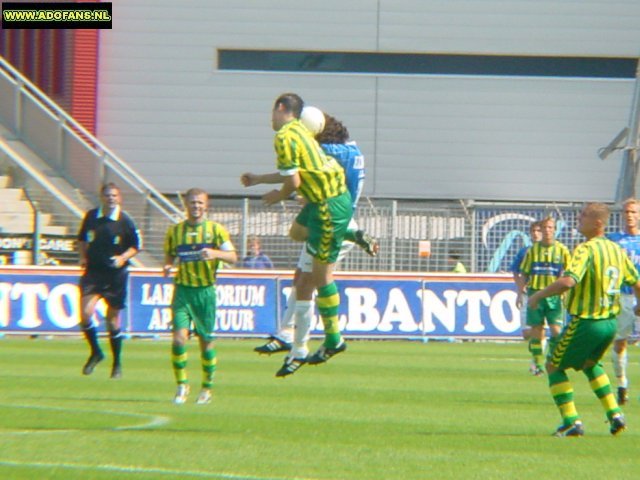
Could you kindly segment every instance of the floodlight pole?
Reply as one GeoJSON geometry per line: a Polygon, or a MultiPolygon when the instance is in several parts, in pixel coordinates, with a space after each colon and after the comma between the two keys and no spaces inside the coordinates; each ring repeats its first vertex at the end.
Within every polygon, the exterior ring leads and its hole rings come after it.
{"type": "Polygon", "coordinates": [[[628,198],[636,197],[636,184],[638,180],[638,151],[640,147],[640,58],[637,64],[634,95],[629,123],[629,129],[627,137],[626,144],[623,154],[623,160],[616,193],[616,201],[620,202],[628,198]]]}

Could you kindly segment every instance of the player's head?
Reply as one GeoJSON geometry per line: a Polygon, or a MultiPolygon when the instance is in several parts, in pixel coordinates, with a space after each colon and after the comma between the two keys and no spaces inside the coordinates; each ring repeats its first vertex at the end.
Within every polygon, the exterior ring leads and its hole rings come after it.
{"type": "Polygon", "coordinates": [[[600,203],[588,203],[583,208],[580,213],[578,225],[578,230],[589,239],[598,236],[603,235],[609,220],[610,213],[609,208],[606,204],[600,203]]]}
{"type": "Polygon", "coordinates": [[[556,221],[552,216],[547,216],[539,222],[541,227],[542,240],[543,244],[549,245],[553,243],[555,239],[556,221]]]}
{"type": "Polygon", "coordinates": [[[295,118],[299,119],[304,106],[304,102],[300,96],[294,93],[284,93],[278,97],[274,103],[272,114],[272,127],[276,132],[285,124],[295,118]]]}
{"type": "Polygon", "coordinates": [[[102,207],[106,209],[111,210],[117,207],[121,202],[121,193],[119,188],[114,182],[110,182],[103,185],[100,190],[101,201],[102,207]]]}
{"type": "Polygon", "coordinates": [[[349,139],[349,133],[347,127],[339,120],[325,112],[324,114],[325,120],[325,125],[323,130],[316,136],[316,140],[320,143],[329,144],[345,144],[349,139]]]}
{"type": "Polygon", "coordinates": [[[541,222],[539,221],[535,221],[530,224],[529,228],[529,232],[530,236],[532,242],[538,242],[542,240],[542,229],[541,222]]]}
{"type": "Polygon", "coordinates": [[[637,234],[638,228],[638,223],[640,220],[640,200],[633,198],[629,198],[623,202],[622,206],[623,208],[622,212],[623,218],[624,228],[627,233],[637,234]]]}
{"type": "Polygon", "coordinates": [[[208,203],[208,193],[204,190],[200,188],[191,188],[186,192],[185,197],[188,219],[188,220],[198,222],[204,219],[207,211],[208,203]]]}

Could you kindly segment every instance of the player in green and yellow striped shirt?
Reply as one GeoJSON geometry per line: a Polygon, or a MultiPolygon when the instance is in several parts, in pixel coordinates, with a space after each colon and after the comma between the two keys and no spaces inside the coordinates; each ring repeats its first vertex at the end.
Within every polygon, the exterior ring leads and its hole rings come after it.
{"type": "MultiPolygon", "coordinates": [[[[527,295],[529,296],[553,283],[567,267],[570,257],[570,253],[567,247],[555,239],[556,225],[555,221],[552,217],[548,217],[539,222],[542,234],[542,240],[533,244],[526,253],[520,266],[520,272],[527,285],[527,295]]],[[[545,322],[548,324],[551,336],[551,343],[560,333],[563,323],[564,311],[561,296],[554,296],[544,300],[534,309],[527,307],[526,318],[527,327],[530,327],[528,345],[532,358],[531,372],[535,375],[539,375],[543,373],[544,330],[545,322]]]]}
{"type": "Polygon", "coordinates": [[[346,344],[341,336],[338,321],[340,298],[333,276],[334,267],[352,215],[352,200],[346,186],[344,171],[335,159],[326,155],[312,134],[299,120],[304,104],[302,98],[293,93],[284,93],[276,99],[272,112],[272,127],[276,132],[274,143],[276,154],[277,172],[263,175],[246,173],[241,176],[241,182],[246,187],[261,184],[282,184],[281,189],[268,192],[262,198],[266,205],[270,205],[288,199],[296,190],[307,202],[291,226],[290,235],[293,240],[306,242],[306,250],[313,258],[312,275],[314,286],[317,290],[317,306],[324,325],[325,339],[319,350],[307,358],[288,358],[291,373],[305,363],[316,364],[325,362],[333,356],[346,350],[346,344]]]}
{"type": "Polygon", "coordinates": [[[625,421],[610,385],[609,379],[600,362],[602,356],[615,338],[617,326],[616,316],[620,310],[620,289],[623,284],[632,286],[638,301],[635,312],[640,315],[640,277],[635,267],[621,247],[603,236],[609,217],[609,209],[605,204],[592,203],[585,206],[580,214],[579,231],[588,238],[575,249],[568,267],[562,277],[544,289],[537,292],[529,298],[529,306],[535,308],[542,299],[569,291],[566,304],[571,320],[560,335],[554,348],[549,353],[546,365],[551,393],[564,422],[555,432],[555,436],[580,436],[585,433],[573,400],[573,388],[566,373],[566,369],[582,370],[589,380],[592,389],[603,405],[610,427],[611,434],[615,435],[626,429],[625,421]]]}
{"type": "Polygon", "coordinates": [[[213,344],[216,313],[216,296],[215,283],[217,270],[221,262],[233,263],[237,261],[236,251],[225,228],[221,225],[206,218],[208,195],[204,190],[193,188],[186,193],[187,211],[187,220],[172,226],[168,229],[165,240],[165,276],[169,275],[177,260],[177,271],[174,281],[174,292],[172,302],[172,363],[178,388],[173,403],[185,404],[189,391],[186,369],[187,362],[186,343],[192,322],[195,327],[195,331],[199,339],[203,374],[202,389],[197,400],[198,404],[210,403],[214,375],[216,368],[216,352],[213,344]]]}

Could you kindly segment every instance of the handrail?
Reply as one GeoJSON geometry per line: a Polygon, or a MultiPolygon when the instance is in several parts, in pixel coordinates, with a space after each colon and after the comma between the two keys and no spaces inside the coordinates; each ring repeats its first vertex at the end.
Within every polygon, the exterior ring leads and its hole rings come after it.
{"type": "Polygon", "coordinates": [[[84,212],[71,200],[36,169],[34,168],[27,162],[0,137],[0,149],[25,171],[44,188],[62,203],[74,215],[79,218],[83,218],[84,212]]]}
{"type": "Polygon", "coordinates": [[[63,110],[51,99],[27,78],[18,71],[0,55],[0,67],[9,72],[12,76],[18,80],[21,85],[21,90],[26,90],[26,93],[35,98],[48,109],[56,114],[61,121],[64,128],[81,140],[86,144],[88,139],[90,142],[89,146],[97,156],[103,153],[107,155],[111,161],[128,174],[133,179],[144,187],[152,196],[157,198],[164,209],[169,211],[168,218],[175,218],[170,215],[177,215],[177,218],[183,218],[184,213],[172,203],[161,193],[157,190],[137,172],[121,159],[91,133],[63,110]],[[83,135],[77,135],[79,131],[83,135]],[[70,124],[73,128],[68,128],[70,124]],[[28,89],[23,88],[27,85],[28,89]]]}

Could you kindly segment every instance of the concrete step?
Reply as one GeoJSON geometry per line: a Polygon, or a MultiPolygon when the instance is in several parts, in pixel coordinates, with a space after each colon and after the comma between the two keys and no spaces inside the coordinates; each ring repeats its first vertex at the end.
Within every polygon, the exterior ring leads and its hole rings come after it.
{"type": "Polygon", "coordinates": [[[47,225],[42,227],[41,232],[42,234],[57,235],[67,235],[70,233],[68,228],[64,226],[51,225],[47,225]]]}
{"type": "MultiPolygon", "coordinates": [[[[24,225],[33,225],[34,214],[30,212],[29,213],[17,212],[4,212],[0,211],[0,230],[5,226],[9,226],[17,224],[24,225]]],[[[52,214],[40,213],[40,226],[47,226],[51,224],[52,218],[52,214]]]]}
{"type": "Polygon", "coordinates": [[[27,215],[31,215],[33,212],[31,205],[27,200],[22,200],[2,201],[0,198],[0,213],[19,213],[27,215]]]}
{"type": "Polygon", "coordinates": [[[24,201],[26,200],[24,196],[23,190],[19,188],[0,188],[0,203],[19,201],[24,201]]]}
{"type": "Polygon", "coordinates": [[[11,179],[9,176],[5,175],[0,175],[0,188],[4,189],[10,186],[11,179]]]}
{"type": "MultiPolygon", "coordinates": [[[[64,226],[49,225],[41,227],[41,235],[69,235],[70,233],[68,228],[64,226]]],[[[0,233],[7,234],[29,234],[33,232],[33,228],[29,226],[23,224],[20,224],[6,228],[1,228],[0,233]]]]}
{"type": "MultiPolygon", "coordinates": [[[[25,234],[34,232],[32,223],[24,222],[17,222],[10,224],[0,226],[0,233],[7,234],[25,234]]],[[[67,226],[45,225],[41,227],[41,234],[60,235],[65,235],[69,234],[69,230],[67,226]]]]}

